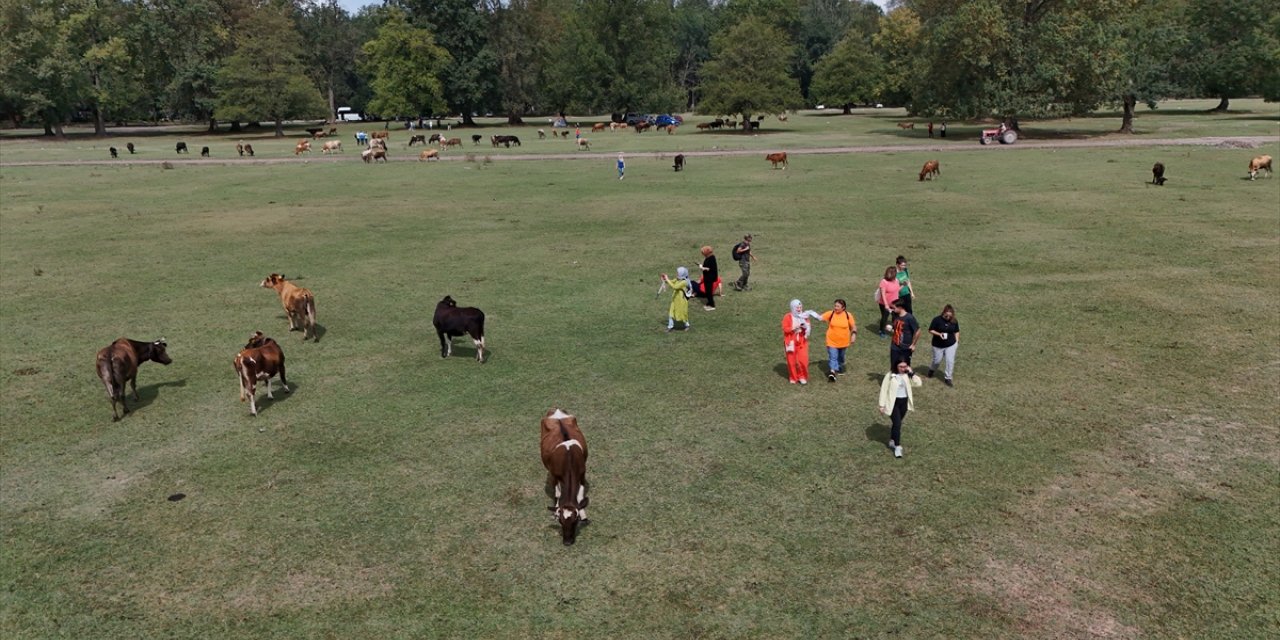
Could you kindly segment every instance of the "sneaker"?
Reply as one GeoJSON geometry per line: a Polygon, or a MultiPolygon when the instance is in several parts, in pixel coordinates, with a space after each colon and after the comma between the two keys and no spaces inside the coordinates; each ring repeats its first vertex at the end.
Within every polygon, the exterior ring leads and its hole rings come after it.
{"type": "Polygon", "coordinates": [[[798,384],[798,381],[796,380],[790,380],[790,384],[794,384],[792,385],[798,384]]]}
{"type": "Polygon", "coordinates": [[[954,388],[954,385],[952,380],[950,379],[946,379],[945,378],[944,383],[946,386],[954,388]]]}
{"type": "Polygon", "coordinates": [[[799,384],[803,385],[807,385],[807,379],[800,379],[799,382],[799,384]]]}
{"type": "Polygon", "coordinates": [[[934,374],[934,370],[932,368],[927,371],[926,376],[926,377],[931,378],[933,378],[934,374]]]}
{"type": "Polygon", "coordinates": [[[829,373],[828,377],[829,381],[833,383],[836,382],[836,374],[834,373],[829,373]]]}
{"type": "Polygon", "coordinates": [[[895,446],[894,449],[894,458],[903,458],[903,446],[895,446]]]}

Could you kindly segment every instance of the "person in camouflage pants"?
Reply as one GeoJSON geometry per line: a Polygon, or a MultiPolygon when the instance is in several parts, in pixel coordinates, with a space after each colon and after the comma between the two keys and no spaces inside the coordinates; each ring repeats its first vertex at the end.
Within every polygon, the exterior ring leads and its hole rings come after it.
{"type": "Polygon", "coordinates": [[[750,275],[751,262],[756,259],[752,253],[751,248],[752,235],[748,234],[744,236],[743,241],[734,246],[732,252],[732,256],[738,263],[741,269],[742,274],[738,280],[733,285],[736,291],[740,291],[749,290],[748,280],[750,275]]]}

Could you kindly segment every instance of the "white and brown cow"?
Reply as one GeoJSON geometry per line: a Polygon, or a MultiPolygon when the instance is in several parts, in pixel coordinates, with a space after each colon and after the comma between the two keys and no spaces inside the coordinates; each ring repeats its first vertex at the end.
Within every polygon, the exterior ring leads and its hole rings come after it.
{"type": "Polygon", "coordinates": [[[304,342],[310,334],[318,342],[318,338],[316,331],[316,312],[314,296],[308,289],[299,287],[286,280],[283,274],[272,273],[260,283],[260,287],[273,289],[278,293],[283,307],[289,318],[291,331],[302,328],[304,342]]]}
{"type": "Polygon", "coordinates": [[[445,296],[437,305],[433,318],[433,324],[437,332],[441,345],[441,358],[447,358],[451,353],[451,339],[457,336],[470,335],[476,348],[477,361],[483,363],[485,346],[484,333],[485,314],[480,309],[472,307],[460,308],[450,296],[445,296]]]}
{"type": "Polygon", "coordinates": [[[1269,155],[1261,155],[1250,160],[1249,169],[1250,180],[1255,180],[1259,172],[1265,170],[1267,174],[1267,177],[1271,177],[1272,171],[1272,157],[1269,155]]]}
{"type": "Polygon", "coordinates": [[[541,421],[541,439],[540,443],[541,459],[547,471],[546,490],[549,495],[554,495],[555,504],[548,508],[561,528],[562,543],[571,546],[576,540],[578,525],[588,523],[586,511],[589,501],[586,493],[588,486],[585,475],[588,452],[586,440],[574,416],[555,408],[546,413],[541,421]]]}
{"type": "Polygon", "coordinates": [[[278,375],[284,391],[289,394],[286,376],[284,354],[274,339],[264,336],[261,331],[256,331],[250,338],[244,349],[239,352],[233,362],[239,381],[241,402],[250,402],[251,415],[256,416],[256,382],[263,379],[266,384],[267,398],[274,399],[271,387],[271,377],[278,375]]]}
{"type": "Polygon", "coordinates": [[[166,365],[172,362],[166,352],[167,344],[163,338],[152,342],[143,342],[121,337],[108,346],[98,351],[96,357],[96,369],[112,404],[113,421],[117,421],[130,412],[125,401],[125,388],[128,383],[132,388],[135,401],[140,401],[136,385],[136,378],[138,367],[142,362],[153,361],[166,365]],[[122,409],[122,413],[117,413],[117,402],[122,409]]]}

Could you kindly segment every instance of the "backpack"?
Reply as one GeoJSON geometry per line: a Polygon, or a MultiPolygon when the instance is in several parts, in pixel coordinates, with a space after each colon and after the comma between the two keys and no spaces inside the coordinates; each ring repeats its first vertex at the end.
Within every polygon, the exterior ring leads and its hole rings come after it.
{"type": "Polygon", "coordinates": [[[734,261],[738,261],[742,260],[745,256],[747,252],[743,250],[743,246],[741,242],[733,247],[731,255],[734,261]]]}

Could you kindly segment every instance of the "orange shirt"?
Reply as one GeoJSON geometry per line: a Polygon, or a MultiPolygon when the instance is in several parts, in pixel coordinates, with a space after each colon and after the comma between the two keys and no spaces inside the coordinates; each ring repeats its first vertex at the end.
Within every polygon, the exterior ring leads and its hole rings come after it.
{"type": "Polygon", "coordinates": [[[836,348],[845,348],[850,347],[853,329],[856,325],[856,319],[851,312],[846,310],[838,314],[833,310],[822,313],[822,318],[828,325],[826,336],[826,346],[836,348]]]}

